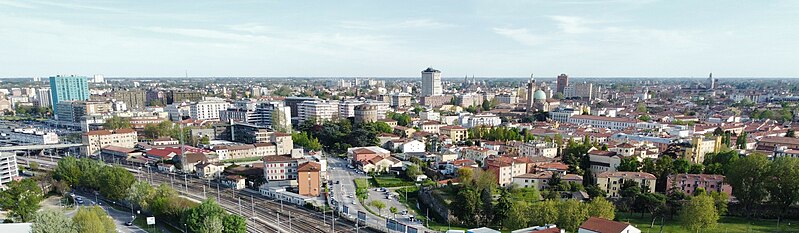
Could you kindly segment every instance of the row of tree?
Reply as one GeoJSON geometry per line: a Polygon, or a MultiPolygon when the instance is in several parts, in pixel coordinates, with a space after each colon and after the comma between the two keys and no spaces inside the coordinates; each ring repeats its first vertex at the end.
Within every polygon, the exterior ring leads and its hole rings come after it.
{"type": "Polygon", "coordinates": [[[378,135],[381,133],[390,133],[392,130],[390,126],[383,122],[362,123],[354,124],[348,119],[341,119],[337,121],[325,121],[320,124],[316,124],[312,119],[303,123],[299,129],[303,134],[298,135],[298,139],[301,139],[301,143],[315,147],[314,141],[321,143],[322,148],[327,151],[339,154],[346,153],[348,148],[353,147],[374,146],[378,144],[378,135]],[[308,142],[303,141],[307,138],[308,142]]]}
{"type": "Polygon", "coordinates": [[[99,206],[93,206],[89,207],[81,207],[71,219],[64,213],[55,209],[49,209],[43,210],[35,214],[35,220],[31,227],[32,233],[112,233],[116,232],[116,226],[112,218],[99,206]]]}
{"type": "Polygon", "coordinates": [[[143,130],[144,135],[149,138],[153,139],[167,136],[176,139],[181,139],[181,132],[183,132],[183,137],[184,141],[191,138],[191,132],[190,127],[183,127],[182,131],[179,124],[175,124],[170,121],[164,121],[157,124],[152,123],[150,124],[146,124],[143,130]]]}
{"type": "Polygon", "coordinates": [[[85,158],[81,159],[77,159],[73,157],[65,157],[59,161],[53,175],[56,180],[65,182],[72,187],[83,187],[98,191],[104,196],[113,200],[121,200],[127,197],[128,191],[131,186],[135,181],[134,176],[129,172],[123,168],[118,166],[109,166],[98,161],[85,158]]]}

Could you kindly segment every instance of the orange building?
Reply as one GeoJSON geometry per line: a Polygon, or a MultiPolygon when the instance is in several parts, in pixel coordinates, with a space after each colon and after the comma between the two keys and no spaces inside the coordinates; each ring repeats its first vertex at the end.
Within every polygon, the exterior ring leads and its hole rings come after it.
{"type": "Polygon", "coordinates": [[[320,178],[321,164],[314,162],[308,162],[300,165],[298,169],[298,177],[297,179],[299,191],[298,194],[305,196],[320,196],[320,178]]]}

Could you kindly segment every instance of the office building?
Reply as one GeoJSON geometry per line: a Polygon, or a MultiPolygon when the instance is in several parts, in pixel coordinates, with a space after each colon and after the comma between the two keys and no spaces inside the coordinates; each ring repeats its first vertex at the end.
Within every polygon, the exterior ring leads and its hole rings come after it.
{"type": "Polygon", "coordinates": [[[432,68],[428,68],[422,71],[422,83],[421,88],[422,86],[421,96],[433,96],[442,95],[443,91],[441,80],[441,71],[432,68]]]}
{"type": "Polygon", "coordinates": [[[284,104],[289,107],[290,107],[291,111],[291,116],[299,116],[299,104],[305,101],[311,101],[318,100],[318,99],[311,97],[286,97],[284,100],[284,104]]]}
{"type": "Polygon", "coordinates": [[[90,95],[87,77],[70,75],[71,76],[66,76],[59,75],[50,77],[50,85],[52,105],[55,113],[57,110],[57,105],[60,101],[79,100],[88,100],[90,95]]]}
{"type": "Polygon", "coordinates": [[[557,77],[557,84],[556,89],[557,93],[563,93],[565,89],[568,85],[568,77],[566,74],[562,74],[557,77]]]}
{"type": "Polygon", "coordinates": [[[111,104],[105,102],[91,101],[60,101],[56,106],[55,115],[59,122],[79,123],[87,116],[102,114],[111,112],[112,108],[111,104]]]}

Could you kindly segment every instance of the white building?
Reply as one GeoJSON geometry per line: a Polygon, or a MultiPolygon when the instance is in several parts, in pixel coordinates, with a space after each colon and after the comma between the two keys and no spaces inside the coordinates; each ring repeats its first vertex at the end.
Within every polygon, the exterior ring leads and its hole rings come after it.
{"type": "Polygon", "coordinates": [[[310,120],[315,120],[316,122],[329,121],[333,120],[334,118],[338,117],[338,103],[324,100],[315,100],[313,101],[304,101],[298,104],[298,114],[299,122],[304,122],[310,120]]]}
{"type": "Polygon", "coordinates": [[[38,105],[41,107],[48,107],[52,106],[51,92],[49,88],[42,88],[37,90],[37,97],[38,105]]]}
{"type": "Polygon", "coordinates": [[[576,115],[569,118],[568,122],[573,124],[582,125],[589,125],[593,127],[600,128],[606,128],[614,130],[620,130],[631,127],[636,127],[640,121],[636,119],[608,117],[587,115],[576,115]]]}
{"type": "Polygon", "coordinates": [[[528,142],[517,146],[519,155],[521,156],[534,157],[541,156],[550,158],[554,158],[557,154],[557,146],[555,143],[547,142],[528,142]]]}
{"type": "Polygon", "coordinates": [[[495,115],[491,114],[481,114],[475,115],[465,114],[461,114],[460,119],[461,124],[463,127],[470,128],[481,126],[493,127],[498,126],[502,124],[501,118],[495,115]]]}
{"type": "Polygon", "coordinates": [[[555,121],[562,122],[568,122],[571,117],[578,115],[582,114],[581,113],[579,109],[571,108],[558,108],[557,110],[549,112],[550,118],[551,118],[555,121]]]}
{"type": "Polygon", "coordinates": [[[441,114],[438,112],[430,110],[428,110],[420,112],[420,119],[423,121],[440,121],[441,119],[441,114]]]}
{"type": "Polygon", "coordinates": [[[9,139],[16,142],[27,144],[35,144],[39,145],[44,144],[59,144],[59,138],[57,134],[53,132],[47,132],[31,128],[26,128],[24,129],[15,129],[9,133],[9,139]]]}
{"type": "Polygon", "coordinates": [[[441,80],[441,71],[432,68],[428,68],[422,71],[422,83],[421,88],[422,86],[421,96],[431,96],[442,95],[443,91],[441,80]]]}
{"type": "Polygon", "coordinates": [[[203,100],[199,101],[191,106],[190,111],[190,115],[192,119],[197,120],[220,120],[220,111],[223,111],[230,107],[230,103],[226,102],[224,99],[218,98],[204,98],[203,100]]]}
{"type": "Polygon", "coordinates": [[[16,154],[13,152],[0,152],[0,187],[4,187],[8,183],[13,181],[14,177],[18,177],[18,170],[16,158],[16,154]]]}
{"type": "Polygon", "coordinates": [[[171,121],[180,121],[182,117],[186,117],[190,116],[192,105],[186,102],[183,102],[179,103],[175,103],[165,106],[165,110],[168,114],[171,121]]]}
{"type": "Polygon", "coordinates": [[[510,92],[508,93],[502,93],[495,95],[495,99],[496,98],[498,103],[514,105],[518,103],[518,101],[517,94],[514,92],[510,92]]]}
{"type": "Polygon", "coordinates": [[[357,100],[353,100],[349,99],[351,100],[341,100],[338,106],[339,110],[339,116],[343,118],[355,117],[355,113],[354,109],[355,107],[363,104],[363,101],[357,100]]]}

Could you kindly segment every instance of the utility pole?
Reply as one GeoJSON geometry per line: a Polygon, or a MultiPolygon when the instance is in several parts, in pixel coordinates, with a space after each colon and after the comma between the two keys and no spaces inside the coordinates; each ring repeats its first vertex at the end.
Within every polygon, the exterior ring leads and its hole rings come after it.
{"type": "Polygon", "coordinates": [[[173,190],[174,188],[173,174],[171,173],[169,174],[170,180],[170,182],[171,184],[173,190]]]}
{"type": "Polygon", "coordinates": [[[243,216],[242,209],[241,201],[241,197],[238,197],[239,213],[239,214],[243,216]]]}
{"type": "Polygon", "coordinates": [[[251,195],[251,206],[252,216],[253,218],[257,215],[255,215],[254,206],[254,197],[255,196],[251,195]]]}
{"type": "Polygon", "coordinates": [[[187,174],[184,174],[184,182],[185,192],[188,196],[188,187],[187,174]]]}
{"type": "Polygon", "coordinates": [[[290,232],[293,231],[292,228],[291,216],[291,212],[290,211],[288,216],[289,218],[289,230],[290,232]]]}
{"type": "Polygon", "coordinates": [[[220,202],[221,198],[220,197],[220,190],[219,183],[217,183],[217,202],[220,202]]]}

